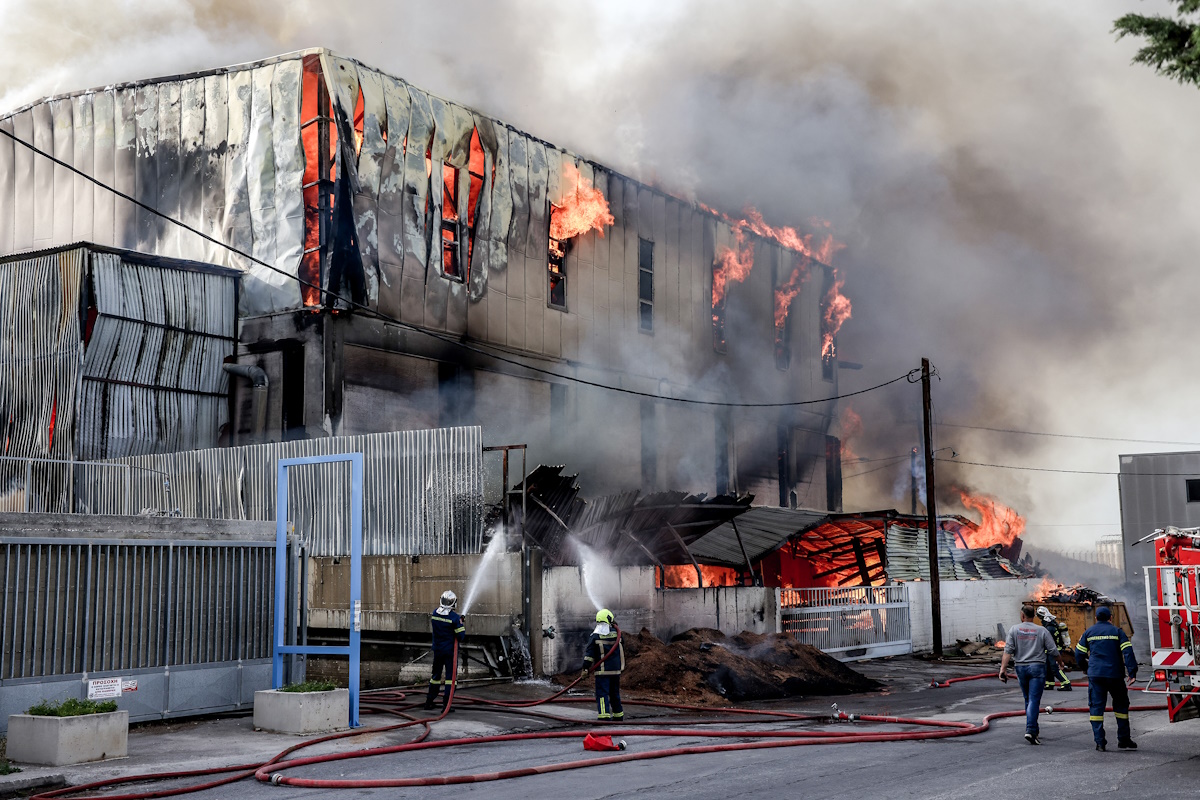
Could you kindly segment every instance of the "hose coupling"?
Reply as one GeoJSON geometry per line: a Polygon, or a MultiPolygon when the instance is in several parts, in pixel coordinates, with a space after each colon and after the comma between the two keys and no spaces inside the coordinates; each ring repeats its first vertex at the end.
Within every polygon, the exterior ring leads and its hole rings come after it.
{"type": "Polygon", "coordinates": [[[283,779],[283,774],[277,772],[272,775],[270,779],[270,784],[277,786],[281,784],[283,779]]]}

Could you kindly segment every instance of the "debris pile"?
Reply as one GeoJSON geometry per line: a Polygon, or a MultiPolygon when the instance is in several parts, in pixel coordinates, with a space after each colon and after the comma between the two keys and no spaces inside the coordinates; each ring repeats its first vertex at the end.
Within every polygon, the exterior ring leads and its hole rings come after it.
{"type": "MultiPolygon", "coordinates": [[[[623,637],[627,665],[621,681],[622,689],[651,699],[713,705],[805,695],[841,695],[877,690],[882,686],[815,648],[799,642],[791,634],[757,634],[746,632],[730,637],[714,629],[690,629],[665,644],[645,628],[636,637],[626,633],[623,637]]],[[[560,682],[567,682],[575,676],[568,674],[556,678],[560,682]]]]}
{"type": "Polygon", "coordinates": [[[1107,596],[1083,584],[1075,584],[1068,586],[1053,583],[1048,580],[1044,580],[1036,591],[1035,598],[1036,602],[1051,603],[1062,603],[1090,605],[1104,604],[1112,601],[1107,596]]]}

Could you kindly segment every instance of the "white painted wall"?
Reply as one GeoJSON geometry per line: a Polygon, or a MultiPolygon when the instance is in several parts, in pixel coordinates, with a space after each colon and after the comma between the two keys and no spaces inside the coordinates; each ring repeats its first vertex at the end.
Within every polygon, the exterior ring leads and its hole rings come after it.
{"type": "Polygon", "coordinates": [[[649,567],[618,568],[591,587],[592,600],[582,568],[557,567],[544,569],[542,588],[543,628],[555,626],[555,639],[543,639],[543,669],[546,674],[554,674],[580,666],[583,647],[595,624],[596,601],[612,611],[623,631],[634,636],[644,627],[663,640],[695,627],[715,628],[730,636],[745,630],[760,633],[776,631],[777,613],[774,589],[749,587],[655,590],[654,569],[649,567]]]}
{"type": "MultiPolygon", "coordinates": [[[[1007,579],[964,581],[942,581],[940,587],[943,645],[953,644],[957,639],[972,640],[985,637],[999,638],[1001,634],[997,626],[1002,626],[1005,634],[1010,626],[1020,621],[1020,606],[1029,598],[1041,581],[1037,578],[1029,579],[1007,579]]],[[[930,584],[924,581],[908,582],[911,608],[911,621],[914,652],[930,651],[933,647],[930,584]]]]}

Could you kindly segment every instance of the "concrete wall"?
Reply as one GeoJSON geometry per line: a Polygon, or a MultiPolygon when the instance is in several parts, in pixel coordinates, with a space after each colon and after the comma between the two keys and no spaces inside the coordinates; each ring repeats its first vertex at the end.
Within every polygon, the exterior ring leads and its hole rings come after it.
{"type": "MultiPolygon", "coordinates": [[[[942,581],[940,594],[942,615],[943,644],[953,644],[957,639],[972,640],[984,637],[999,638],[999,625],[1006,634],[1009,627],[1020,620],[1020,608],[1040,583],[1041,578],[963,581],[942,581]]],[[[930,583],[922,581],[908,582],[910,599],[913,646],[914,652],[930,651],[933,645],[930,597],[930,583]]]]}
{"type": "Polygon", "coordinates": [[[191,540],[222,541],[273,541],[275,537],[275,526],[273,522],[260,521],[137,516],[98,516],[77,514],[21,513],[0,513],[0,536],[7,537],[105,539],[191,540]]]}
{"type": "Polygon", "coordinates": [[[583,647],[595,624],[596,604],[600,603],[612,611],[623,631],[634,635],[644,628],[665,640],[694,627],[714,628],[731,635],[747,630],[758,633],[772,632],[777,629],[774,589],[753,587],[727,587],[700,589],[655,589],[654,569],[649,567],[630,567],[611,570],[590,592],[583,568],[557,567],[543,570],[543,628],[555,627],[555,639],[543,638],[542,669],[548,675],[579,667],[582,660],[583,647]]]}

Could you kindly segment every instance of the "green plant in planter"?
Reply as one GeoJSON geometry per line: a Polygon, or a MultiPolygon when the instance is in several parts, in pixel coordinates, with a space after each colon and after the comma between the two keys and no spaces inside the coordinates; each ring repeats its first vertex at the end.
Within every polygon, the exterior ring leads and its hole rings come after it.
{"type": "Polygon", "coordinates": [[[299,684],[291,684],[282,688],[280,692],[329,692],[334,691],[337,686],[334,681],[328,680],[307,680],[299,684]]]}
{"type": "Polygon", "coordinates": [[[117,711],[117,702],[112,700],[100,702],[89,700],[80,700],[73,698],[56,702],[44,701],[29,708],[27,712],[29,715],[40,716],[68,717],[111,712],[117,711]]]}

